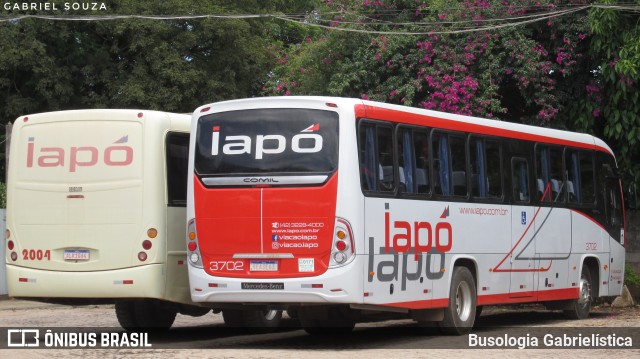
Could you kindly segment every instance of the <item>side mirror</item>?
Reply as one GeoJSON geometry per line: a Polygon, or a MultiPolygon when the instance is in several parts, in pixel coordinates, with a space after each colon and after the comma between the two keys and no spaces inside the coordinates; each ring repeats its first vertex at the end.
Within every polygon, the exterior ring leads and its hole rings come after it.
{"type": "Polygon", "coordinates": [[[626,207],[630,209],[638,209],[637,193],[637,189],[636,184],[631,184],[628,188],[628,189],[627,193],[625,197],[626,207]]]}

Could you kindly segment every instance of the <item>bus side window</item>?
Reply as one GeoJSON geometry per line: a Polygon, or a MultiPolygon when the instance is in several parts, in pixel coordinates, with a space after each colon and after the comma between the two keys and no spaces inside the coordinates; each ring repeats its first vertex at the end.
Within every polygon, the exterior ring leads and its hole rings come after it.
{"type": "Polygon", "coordinates": [[[166,135],[166,170],[168,205],[182,207],[186,206],[187,177],[188,169],[189,134],[172,132],[166,135]]]}
{"type": "Polygon", "coordinates": [[[595,182],[594,159],[592,152],[582,152],[580,156],[580,163],[581,193],[581,199],[583,204],[595,204],[595,182]]]}
{"type": "Polygon", "coordinates": [[[360,149],[361,185],[363,190],[374,191],[377,189],[377,163],[375,133],[375,126],[371,124],[362,124],[360,127],[360,149]]]}
{"type": "Polygon", "coordinates": [[[360,151],[361,185],[363,190],[370,191],[391,192],[395,191],[394,157],[392,127],[388,126],[365,123],[360,126],[360,151]]]}
{"type": "Polygon", "coordinates": [[[379,164],[379,182],[380,186],[379,190],[383,192],[391,192],[395,190],[394,156],[392,129],[390,126],[378,126],[377,131],[378,162],[379,164]]]}
{"type": "Polygon", "coordinates": [[[511,165],[512,163],[512,176],[513,198],[515,202],[529,202],[530,198],[529,193],[528,168],[527,160],[523,158],[512,158],[511,165]]]}
{"type": "Polygon", "coordinates": [[[466,141],[464,137],[458,136],[449,136],[450,142],[450,155],[452,174],[453,194],[457,196],[467,196],[467,187],[466,158],[466,141]]]}
{"type": "Polygon", "coordinates": [[[607,179],[607,207],[609,223],[613,226],[622,226],[622,212],[621,197],[620,192],[619,183],[617,179],[607,179]]]}
{"type": "Polygon", "coordinates": [[[428,140],[427,133],[414,128],[406,128],[400,127],[397,133],[398,163],[398,169],[400,188],[400,192],[408,194],[424,194],[429,193],[429,176],[428,171],[429,165],[428,140]]]}
{"type": "Polygon", "coordinates": [[[564,187],[565,189],[562,155],[561,149],[538,145],[536,148],[536,181],[537,195],[541,202],[564,202],[564,187]]]}
{"type": "Polygon", "coordinates": [[[567,171],[567,183],[568,203],[581,203],[581,197],[582,189],[580,171],[580,153],[576,151],[567,151],[566,155],[567,171]]]}
{"type": "Polygon", "coordinates": [[[414,145],[416,157],[415,156],[416,164],[416,169],[415,173],[416,175],[415,182],[417,189],[417,193],[429,193],[431,184],[429,180],[429,152],[428,135],[424,132],[416,132],[414,134],[414,145]]]}
{"type": "Polygon", "coordinates": [[[498,198],[502,197],[502,191],[501,148],[501,144],[497,141],[487,140],[485,147],[487,171],[486,169],[487,181],[486,179],[487,193],[488,197],[494,198],[498,198]]]}
{"type": "Polygon", "coordinates": [[[433,163],[434,187],[434,194],[449,196],[447,195],[451,195],[450,184],[450,175],[449,156],[448,137],[445,133],[432,133],[433,163]]]}
{"type": "Polygon", "coordinates": [[[552,198],[553,202],[564,202],[564,195],[566,186],[564,176],[564,169],[562,151],[558,148],[550,148],[550,159],[549,166],[550,164],[551,184],[551,190],[552,198]]]}
{"type": "Polygon", "coordinates": [[[470,143],[471,182],[472,196],[480,198],[497,198],[502,196],[502,186],[500,164],[500,142],[489,140],[482,138],[472,137],[470,143]]]}

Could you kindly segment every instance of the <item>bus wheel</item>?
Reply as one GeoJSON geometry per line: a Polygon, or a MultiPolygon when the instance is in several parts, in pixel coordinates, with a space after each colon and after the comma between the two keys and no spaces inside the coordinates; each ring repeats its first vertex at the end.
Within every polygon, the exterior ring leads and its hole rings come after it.
{"type": "Polygon", "coordinates": [[[115,310],[117,319],[122,328],[128,331],[132,331],[138,328],[135,318],[134,306],[134,302],[128,301],[118,301],[115,305],[115,310]]]}
{"type": "Polygon", "coordinates": [[[144,329],[166,330],[171,327],[177,314],[176,308],[171,305],[155,300],[147,299],[145,300],[120,302],[116,303],[116,315],[119,322],[125,330],[144,329]]]}
{"type": "Polygon", "coordinates": [[[222,311],[222,315],[226,326],[231,327],[244,327],[243,311],[234,309],[226,309],[222,311]]]}
{"type": "Polygon", "coordinates": [[[342,307],[336,307],[334,308],[325,308],[316,311],[314,308],[305,308],[298,312],[298,318],[301,326],[309,335],[326,336],[336,336],[348,334],[355,328],[355,320],[348,308],[342,307]]]}
{"type": "Polygon", "coordinates": [[[579,287],[579,298],[572,301],[571,300],[570,309],[565,309],[564,313],[567,318],[574,319],[584,319],[588,318],[591,307],[591,302],[592,298],[591,293],[591,277],[590,272],[586,265],[583,265],[579,287]]]}
{"type": "Polygon", "coordinates": [[[475,320],[476,306],[476,287],[474,278],[468,268],[464,267],[454,267],[450,289],[449,306],[445,310],[444,320],[438,323],[443,334],[456,335],[461,335],[469,333],[473,326],[475,320]]]}
{"type": "Polygon", "coordinates": [[[233,309],[227,309],[222,312],[225,324],[230,327],[239,327],[248,328],[254,330],[268,331],[279,327],[282,316],[282,311],[278,310],[260,309],[247,309],[243,310],[233,309]]]}
{"type": "Polygon", "coordinates": [[[279,327],[281,322],[282,314],[281,310],[266,309],[262,310],[244,310],[244,326],[257,330],[263,331],[267,331],[275,329],[279,327]]]}

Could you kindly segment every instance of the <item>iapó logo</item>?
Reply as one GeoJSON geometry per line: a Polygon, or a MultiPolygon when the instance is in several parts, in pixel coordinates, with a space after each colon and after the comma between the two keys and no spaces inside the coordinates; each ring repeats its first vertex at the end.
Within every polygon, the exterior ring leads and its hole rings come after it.
{"type": "Polygon", "coordinates": [[[294,153],[316,153],[321,151],[323,147],[323,136],[313,133],[321,128],[318,123],[304,129],[289,140],[283,135],[276,134],[262,135],[258,135],[254,138],[244,135],[225,136],[221,148],[221,131],[220,126],[213,126],[211,154],[215,156],[219,155],[221,149],[223,154],[228,155],[254,154],[255,159],[263,159],[264,155],[283,153],[288,146],[294,153]]]}

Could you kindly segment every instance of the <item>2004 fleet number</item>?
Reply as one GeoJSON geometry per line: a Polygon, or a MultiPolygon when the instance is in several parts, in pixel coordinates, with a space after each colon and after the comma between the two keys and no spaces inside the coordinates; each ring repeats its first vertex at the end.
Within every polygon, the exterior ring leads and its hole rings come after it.
{"type": "Polygon", "coordinates": [[[43,260],[51,260],[51,254],[50,250],[42,250],[38,249],[38,250],[33,249],[29,250],[27,249],[23,249],[22,252],[23,260],[27,261],[29,260],[33,261],[36,260],[40,261],[43,260]]]}

